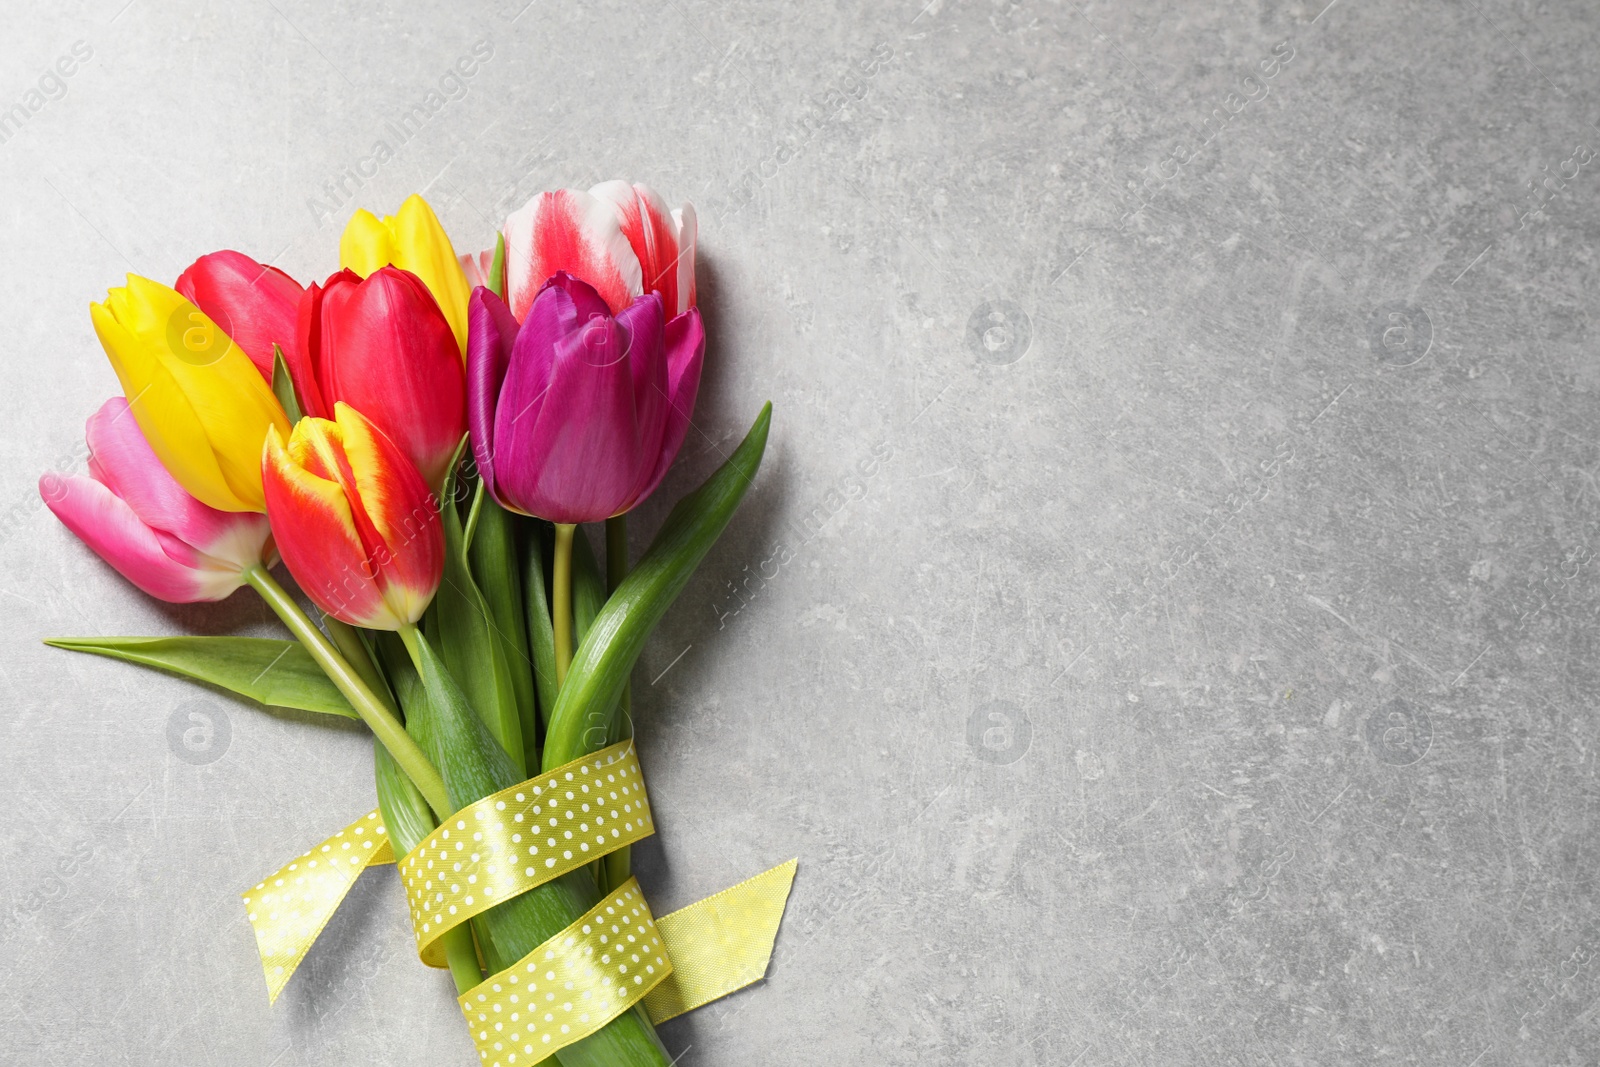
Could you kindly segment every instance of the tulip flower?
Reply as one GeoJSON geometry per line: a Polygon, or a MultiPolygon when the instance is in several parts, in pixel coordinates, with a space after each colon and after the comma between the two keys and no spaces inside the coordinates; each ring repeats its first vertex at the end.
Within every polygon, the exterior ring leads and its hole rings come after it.
{"type": "Polygon", "coordinates": [[[595,288],[614,314],[620,314],[636,297],[653,292],[660,295],[667,318],[673,318],[696,305],[694,272],[697,225],[693,206],[685,203],[679,211],[669,213],[659,195],[644,185],[615,180],[596,185],[588,191],[564,190],[539,194],[507,219],[505,227],[508,298],[511,310],[519,320],[524,319],[537,293],[556,271],[563,271],[595,288]]]}
{"type": "Polygon", "coordinates": [[[296,343],[284,356],[305,414],[324,419],[334,416],[334,405],[343,400],[361,412],[402,449],[432,488],[439,489],[466,428],[464,371],[450,327],[425,285],[414,274],[386,265],[364,279],[347,269],[306,290],[300,305],[296,343]]]}
{"type": "Polygon", "coordinates": [[[269,556],[270,527],[263,515],[221,511],[199,502],[171,477],[145,439],[124,398],[114,396],[87,421],[90,476],[45,474],[39,481],[40,493],[49,507],[68,528],[126,578],[149,595],[174,603],[223,600],[245,582],[244,574],[269,556]]]}
{"type": "Polygon", "coordinates": [[[197,307],[223,330],[244,352],[270,385],[274,370],[274,343],[288,351],[294,340],[298,305],[304,289],[287,274],[236,251],[224,250],[201,256],[179,276],[174,289],[197,307]]]}
{"type": "Polygon", "coordinates": [[[467,339],[467,303],[471,289],[453,246],[429,204],[417,194],[411,195],[396,214],[380,219],[365,209],[358,210],[349,221],[340,241],[340,265],[364,278],[386,265],[394,265],[419,277],[435,297],[455,337],[458,359],[465,354],[467,339]]]}
{"type": "Polygon", "coordinates": [[[468,409],[473,445],[480,474],[496,500],[509,509],[566,524],[603,520],[629,510],[658,485],[684,440],[698,387],[704,348],[703,328],[695,308],[666,322],[659,294],[641,296],[613,318],[604,299],[588,284],[560,271],[541,289],[520,326],[504,303],[485,288],[475,289],[470,306],[472,328],[468,359],[468,409]]]}
{"type": "Polygon", "coordinates": [[[432,493],[403,451],[370,421],[348,404],[337,402],[332,421],[309,416],[297,423],[287,442],[276,428],[268,434],[262,463],[267,509],[279,553],[306,595],[324,611],[349,625],[394,631],[416,624],[431,600],[443,575],[444,543],[440,514],[432,493]]]}
{"type": "Polygon", "coordinates": [[[472,289],[481,286],[493,288],[494,280],[491,276],[493,267],[494,249],[488,249],[475,253],[463,253],[458,258],[465,278],[472,289]]]}
{"type": "Polygon", "coordinates": [[[133,414],[153,451],[176,481],[201,502],[224,512],[264,511],[259,453],[269,427],[288,432],[288,421],[278,401],[250,359],[205,313],[167,286],[130,274],[126,287],[111,289],[104,304],[91,304],[93,326],[117,374],[133,414]]]}

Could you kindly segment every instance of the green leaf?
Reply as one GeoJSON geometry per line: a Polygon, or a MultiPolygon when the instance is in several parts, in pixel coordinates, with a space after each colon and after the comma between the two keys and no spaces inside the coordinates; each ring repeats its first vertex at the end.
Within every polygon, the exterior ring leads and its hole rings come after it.
{"type": "Polygon", "coordinates": [[[702,486],[675,506],[649,549],[605,605],[579,646],[550,717],[543,755],[543,767],[548,770],[605,746],[612,732],[613,710],[651,630],[682,590],[705,555],[726,526],[759,467],[770,427],[771,403],[765,405],[737,450],[702,486]]]}
{"type": "Polygon", "coordinates": [[[525,768],[525,753],[515,691],[494,621],[468,564],[458,508],[449,503],[451,485],[447,483],[445,504],[441,509],[445,543],[445,563],[442,581],[424,620],[429,639],[434,642],[448,671],[463,687],[469,702],[519,769],[525,768]]]}
{"type": "Polygon", "coordinates": [[[498,233],[488,281],[488,289],[503,300],[505,296],[506,283],[505,274],[505,241],[503,233],[498,233]]]}
{"type": "Polygon", "coordinates": [[[375,744],[373,748],[375,781],[380,811],[397,861],[417,846],[437,825],[425,799],[382,744],[375,744]]]}
{"type": "Polygon", "coordinates": [[[216,636],[185,636],[173,637],[47,638],[46,645],[110,657],[184,676],[226,689],[265,705],[358,718],[348,702],[298,642],[274,639],[216,636]]]}
{"type": "MultiPolygon", "coordinates": [[[[427,697],[414,716],[408,710],[408,729],[444,776],[451,804],[458,809],[519,782],[522,778],[472,709],[460,688],[423,635],[417,632],[413,653],[427,697]]],[[[586,869],[581,869],[501,903],[480,916],[481,928],[489,934],[482,948],[491,974],[505,969],[575,921],[599,900],[598,890],[586,869]]],[[[619,1064],[641,1067],[668,1067],[672,1062],[643,1013],[630,1010],[608,1023],[600,1032],[560,1051],[562,1067],[612,1067],[619,1064]]]]}
{"type": "Polygon", "coordinates": [[[534,670],[529,650],[516,539],[516,517],[504,509],[487,494],[479,484],[480,499],[474,504],[478,525],[468,548],[469,564],[487,609],[508,675],[519,721],[525,756],[524,767],[538,767],[533,761],[540,733],[535,693],[534,670]]]}
{"type": "Polygon", "coordinates": [[[572,564],[572,605],[574,641],[580,644],[607,599],[606,585],[585,528],[580,525],[575,529],[572,564]]]}
{"type": "Polygon", "coordinates": [[[303,415],[291,377],[288,370],[280,347],[275,343],[273,347],[274,355],[274,367],[271,388],[288,417],[291,427],[301,419],[303,415]]]}
{"type": "Polygon", "coordinates": [[[558,689],[556,681],[553,626],[547,593],[546,568],[552,531],[549,522],[534,520],[526,529],[523,550],[523,585],[528,638],[534,669],[541,725],[547,725],[549,713],[555,705],[558,689]]]}
{"type": "MultiPolygon", "coordinates": [[[[382,745],[373,745],[378,802],[398,861],[437,826],[434,814],[419,791],[382,745]]],[[[391,632],[373,634],[376,657],[396,696],[400,707],[407,720],[425,719],[428,713],[426,690],[398,635],[391,632]]]]}

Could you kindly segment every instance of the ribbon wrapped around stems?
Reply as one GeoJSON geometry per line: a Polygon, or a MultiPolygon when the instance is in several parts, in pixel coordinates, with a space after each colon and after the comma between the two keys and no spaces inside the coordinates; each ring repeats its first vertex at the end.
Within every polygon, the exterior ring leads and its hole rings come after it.
{"type": "MultiPolygon", "coordinates": [[[[484,1064],[506,1067],[533,1063],[594,1032],[638,1002],[657,1024],[763,978],[798,863],[791,860],[656,921],[634,879],[604,896],[587,915],[458,999],[484,1064]]],[[[429,966],[445,966],[438,937],[477,914],[655,832],[632,740],[626,740],[466,806],[398,862],[421,958],[429,966]]],[[[243,893],[272,1001],[276,998],[365,868],[396,861],[379,814],[374,810],[243,893]]]]}

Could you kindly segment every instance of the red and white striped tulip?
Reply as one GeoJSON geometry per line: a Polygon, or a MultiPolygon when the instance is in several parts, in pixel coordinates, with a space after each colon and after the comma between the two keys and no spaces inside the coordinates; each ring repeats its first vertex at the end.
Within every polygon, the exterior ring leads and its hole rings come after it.
{"type": "Polygon", "coordinates": [[[540,193],[507,219],[505,228],[508,305],[519,321],[525,319],[535,296],[552,276],[562,271],[596,289],[613,314],[619,314],[638,297],[653,292],[659,295],[667,320],[695,307],[696,215],[690,203],[671,213],[657,193],[645,185],[613,180],[596,185],[587,192],[571,189],[540,193]]]}
{"type": "Polygon", "coordinates": [[[306,416],[295,426],[286,444],[276,427],[268,434],[263,457],[263,481],[268,515],[284,563],[308,597],[330,615],[354,626],[393,631],[418,621],[440,585],[444,560],[444,543],[439,509],[430,489],[403,451],[370,421],[346,403],[335,402],[333,420],[306,416]]]}

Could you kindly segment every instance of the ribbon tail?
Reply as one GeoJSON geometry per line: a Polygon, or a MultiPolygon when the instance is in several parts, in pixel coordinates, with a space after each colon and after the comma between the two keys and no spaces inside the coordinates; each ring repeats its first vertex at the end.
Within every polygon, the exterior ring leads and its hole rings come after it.
{"type": "Polygon", "coordinates": [[[654,921],[672,963],[673,971],[644,998],[644,1006],[652,1021],[657,1024],[701,1006],[764,978],[799,861],[793,859],[727,889],[654,921]]]}
{"type": "Polygon", "coordinates": [[[380,813],[375,809],[274,873],[242,895],[254,931],[271,1002],[275,1000],[363,871],[370,866],[394,862],[394,855],[380,813]]]}

